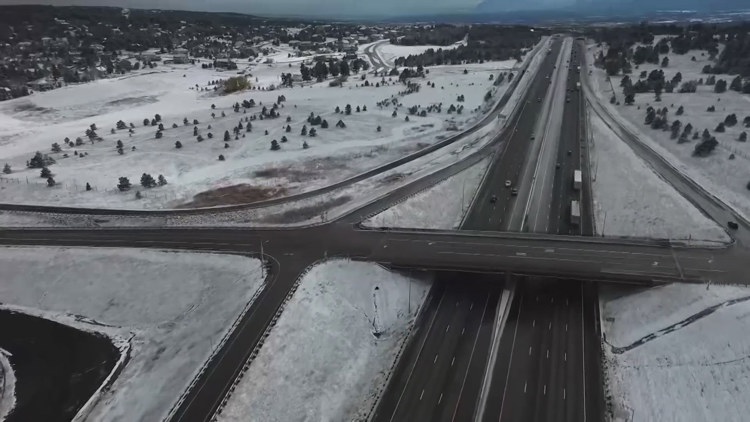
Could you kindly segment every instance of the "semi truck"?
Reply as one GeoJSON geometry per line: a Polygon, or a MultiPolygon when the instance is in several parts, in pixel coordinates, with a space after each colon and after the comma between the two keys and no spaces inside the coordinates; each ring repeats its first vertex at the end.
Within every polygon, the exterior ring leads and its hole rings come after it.
{"type": "Polygon", "coordinates": [[[574,170],[573,184],[573,188],[576,190],[580,190],[582,185],[582,174],[580,170],[574,170]]]}
{"type": "Polygon", "coordinates": [[[580,205],[578,201],[574,200],[571,203],[571,210],[570,221],[572,225],[576,225],[580,224],[580,205]]]}

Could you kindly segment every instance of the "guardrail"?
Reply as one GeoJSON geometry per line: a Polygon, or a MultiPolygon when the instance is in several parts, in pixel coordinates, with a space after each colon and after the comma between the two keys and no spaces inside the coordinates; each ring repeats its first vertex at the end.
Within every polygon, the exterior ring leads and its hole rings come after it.
{"type": "Polygon", "coordinates": [[[367,232],[380,232],[406,235],[410,234],[445,235],[456,237],[473,237],[492,238],[500,240],[519,240],[546,241],[552,244],[556,242],[566,242],[582,244],[591,244],[644,247],[673,248],[727,249],[732,246],[734,242],[726,242],[695,239],[646,238],[636,237],[595,237],[583,236],[555,235],[540,233],[512,232],[480,231],[432,229],[423,229],[370,227],[359,224],[354,224],[355,230],[367,232]]]}

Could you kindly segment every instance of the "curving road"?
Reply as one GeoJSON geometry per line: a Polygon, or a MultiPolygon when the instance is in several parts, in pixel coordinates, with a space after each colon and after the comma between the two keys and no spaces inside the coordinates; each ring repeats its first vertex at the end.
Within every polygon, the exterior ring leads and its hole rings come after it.
{"type": "MultiPolygon", "coordinates": [[[[581,420],[597,410],[589,404],[597,399],[590,386],[597,383],[585,366],[596,352],[595,326],[587,323],[595,320],[596,291],[580,280],[641,282],[693,281],[736,282],[746,273],[742,244],[724,248],[687,248],[658,241],[552,236],[540,233],[593,234],[589,219],[577,230],[567,223],[566,205],[573,198],[583,198],[584,214],[589,214],[586,188],[581,193],[571,188],[572,169],[587,168],[581,142],[582,97],[574,95],[565,103],[559,140],[545,133],[542,146],[551,140],[559,143],[531,156],[543,157],[539,165],[549,167],[555,156],[562,166],[542,181],[552,198],[536,193],[526,181],[530,162],[531,134],[540,132],[537,121],[561,110],[549,103],[558,98],[547,93],[550,84],[544,76],[555,74],[560,84],[560,41],[545,60],[505,133],[492,146],[498,150],[461,231],[398,230],[358,230],[351,218],[311,228],[283,230],[167,228],[139,229],[0,229],[1,244],[140,247],[251,253],[262,251],[274,260],[266,288],[229,339],[174,412],[172,420],[211,420],[271,320],[303,269],[320,259],[333,256],[347,256],[394,266],[441,271],[416,334],[374,416],[378,420],[470,420],[475,413],[491,349],[497,305],[511,275],[533,275],[516,279],[517,288],[492,374],[485,418],[489,420],[581,420]],[[539,234],[491,232],[495,230],[520,229],[519,219],[525,216],[529,197],[534,208],[549,200],[549,216],[532,223],[539,234]],[[516,197],[505,186],[505,179],[521,189],[516,197]]],[[[372,211],[397,198],[396,194],[370,204],[372,211]]]]}

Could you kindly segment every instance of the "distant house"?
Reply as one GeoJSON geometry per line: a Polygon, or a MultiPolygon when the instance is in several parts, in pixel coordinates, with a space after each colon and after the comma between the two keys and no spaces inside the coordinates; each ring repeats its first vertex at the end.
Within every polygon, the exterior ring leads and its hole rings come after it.
{"type": "Polygon", "coordinates": [[[142,61],[146,63],[157,61],[160,61],[161,59],[156,53],[146,52],[139,54],[138,58],[142,61]]]}
{"type": "Polygon", "coordinates": [[[358,47],[355,45],[348,45],[342,48],[345,53],[355,53],[358,51],[358,47]]]}
{"type": "Polygon", "coordinates": [[[186,49],[178,48],[180,49],[175,49],[173,52],[173,63],[178,64],[185,64],[189,63],[188,52],[186,49]]]}
{"type": "MultiPolygon", "coordinates": [[[[12,99],[12,93],[9,87],[0,87],[0,101],[12,99]]],[[[301,80],[301,75],[300,78],[301,80]]]]}
{"type": "Polygon", "coordinates": [[[300,74],[292,74],[292,81],[295,82],[301,83],[303,80],[302,75],[300,74]]]}
{"type": "Polygon", "coordinates": [[[46,77],[38,80],[29,82],[27,85],[30,89],[39,92],[50,90],[62,85],[58,82],[47,80],[46,77]]]}
{"type": "Polygon", "coordinates": [[[238,65],[229,59],[219,59],[214,62],[214,67],[218,69],[236,70],[238,65]]]}

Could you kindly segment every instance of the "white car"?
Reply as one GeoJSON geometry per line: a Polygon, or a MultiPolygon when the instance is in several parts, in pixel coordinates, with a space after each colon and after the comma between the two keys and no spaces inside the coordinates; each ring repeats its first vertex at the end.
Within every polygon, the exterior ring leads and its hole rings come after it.
{"type": "Polygon", "coordinates": [[[506,180],[505,183],[505,187],[508,188],[506,187],[511,187],[512,184],[510,180],[506,180]]]}

